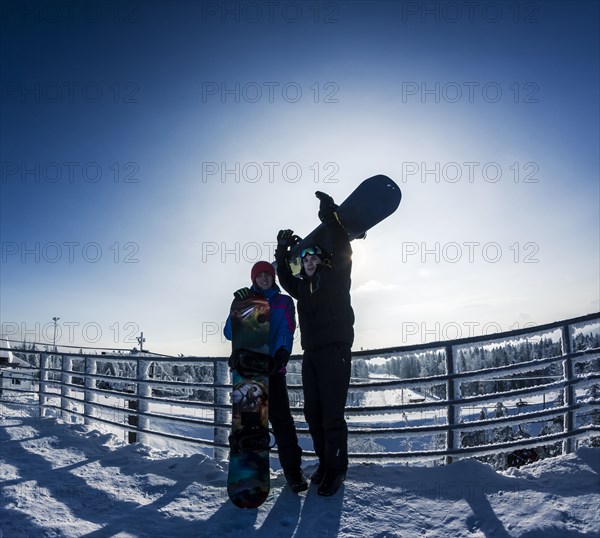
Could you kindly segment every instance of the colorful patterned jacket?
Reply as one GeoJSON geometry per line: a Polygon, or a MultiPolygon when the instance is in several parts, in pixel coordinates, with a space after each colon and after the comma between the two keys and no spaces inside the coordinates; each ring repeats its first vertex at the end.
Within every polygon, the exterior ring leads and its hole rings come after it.
{"type": "MultiPolygon", "coordinates": [[[[295,309],[292,298],[286,295],[281,294],[280,289],[275,283],[272,288],[265,291],[253,285],[250,289],[255,293],[263,295],[268,298],[270,309],[270,326],[269,351],[272,357],[279,348],[284,347],[291,353],[293,345],[293,337],[296,326],[295,309]]],[[[224,335],[228,340],[232,340],[231,320],[228,316],[224,329],[224,335]]]]}

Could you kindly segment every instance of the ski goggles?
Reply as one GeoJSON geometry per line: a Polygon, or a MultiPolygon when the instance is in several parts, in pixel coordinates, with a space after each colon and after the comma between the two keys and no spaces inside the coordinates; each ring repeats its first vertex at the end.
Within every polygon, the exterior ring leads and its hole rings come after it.
{"type": "Polygon", "coordinates": [[[300,258],[303,258],[308,255],[320,255],[322,254],[322,250],[317,246],[311,246],[313,247],[308,247],[304,249],[302,249],[300,254],[300,258]]]}

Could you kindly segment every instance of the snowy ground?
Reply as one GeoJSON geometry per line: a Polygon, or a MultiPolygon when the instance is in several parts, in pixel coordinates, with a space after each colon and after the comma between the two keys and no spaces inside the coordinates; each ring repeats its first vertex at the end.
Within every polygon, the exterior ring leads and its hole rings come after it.
{"type": "Polygon", "coordinates": [[[495,537],[554,538],[600,537],[600,449],[580,449],[576,454],[542,461],[501,474],[484,464],[469,460],[442,467],[425,467],[414,465],[352,465],[346,483],[334,498],[320,498],[313,487],[305,494],[295,495],[286,488],[280,471],[272,476],[272,495],[259,510],[241,511],[229,503],[225,488],[226,463],[216,463],[203,454],[152,449],[141,445],[125,445],[113,435],[78,425],[65,425],[56,420],[35,418],[35,408],[0,406],[0,476],[2,487],[0,514],[0,537],[196,537],[208,536],[307,537],[495,537]]]}

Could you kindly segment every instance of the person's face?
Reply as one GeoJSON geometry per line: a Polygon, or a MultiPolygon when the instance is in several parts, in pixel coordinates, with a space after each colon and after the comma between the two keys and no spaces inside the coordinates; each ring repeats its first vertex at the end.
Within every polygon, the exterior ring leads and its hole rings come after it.
{"type": "Polygon", "coordinates": [[[270,273],[265,271],[258,274],[255,280],[256,284],[260,289],[265,290],[270,289],[273,285],[274,281],[273,277],[270,273]]]}
{"type": "Polygon", "coordinates": [[[318,265],[322,263],[320,259],[317,255],[313,255],[307,254],[302,260],[303,266],[305,272],[308,277],[312,277],[314,274],[318,265]]]}

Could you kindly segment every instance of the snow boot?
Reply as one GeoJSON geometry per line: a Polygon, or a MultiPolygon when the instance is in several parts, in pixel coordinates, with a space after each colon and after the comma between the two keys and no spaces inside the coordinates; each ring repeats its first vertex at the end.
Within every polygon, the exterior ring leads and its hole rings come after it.
{"type": "Polygon", "coordinates": [[[318,468],[314,471],[310,477],[311,483],[316,484],[314,485],[319,485],[322,483],[325,473],[325,468],[323,464],[319,464],[318,468]]]}
{"type": "Polygon", "coordinates": [[[344,481],[346,476],[346,471],[327,471],[317,491],[317,494],[323,496],[331,496],[335,494],[339,489],[344,481]]]}
{"type": "Polygon", "coordinates": [[[285,477],[288,485],[293,492],[298,493],[304,491],[308,489],[308,484],[303,474],[302,469],[298,469],[290,472],[284,472],[285,477]]]}

